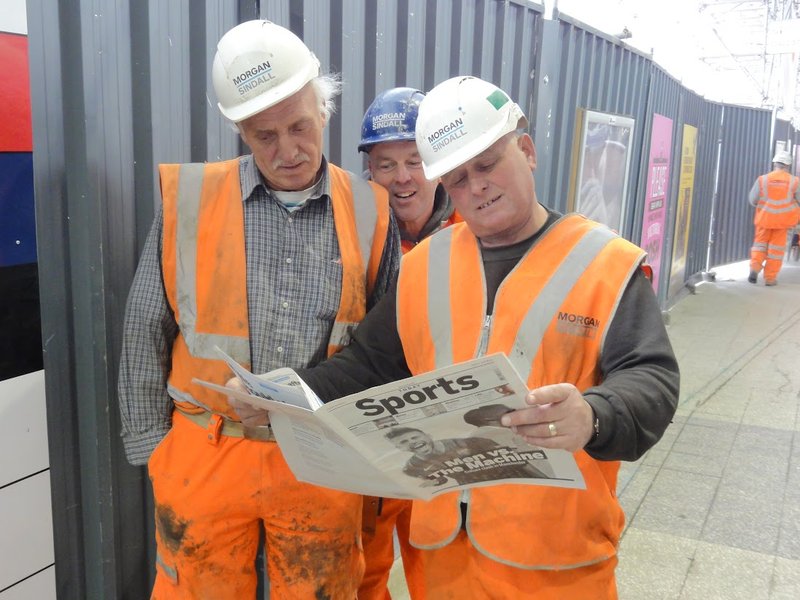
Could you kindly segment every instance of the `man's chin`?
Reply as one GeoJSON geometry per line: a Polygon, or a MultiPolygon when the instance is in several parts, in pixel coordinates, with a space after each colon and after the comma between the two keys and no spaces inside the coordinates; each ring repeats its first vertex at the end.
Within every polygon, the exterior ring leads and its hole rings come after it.
{"type": "Polygon", "coordinates": [[[295,171],[289,170],[284,170],[269,183],[277,190],[282,191],[298,191],[310,188],[314,183],[315,177],[315,173],[307,170],[299,170],[295,171]]]}

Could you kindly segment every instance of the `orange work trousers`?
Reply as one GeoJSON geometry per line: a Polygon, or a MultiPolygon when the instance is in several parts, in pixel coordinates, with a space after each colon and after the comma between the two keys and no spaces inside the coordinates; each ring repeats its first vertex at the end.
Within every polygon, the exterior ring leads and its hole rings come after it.
{"type": "Polygon", "coordinates": [[[148,464],[154,492],[157,551],[156,579],[151,598],[156,600],[254,598],[257,585],[255,559],[261,530],[263,525],[271,599],[278,600],[303,598],[354,599],[363,574],[363,555],[361,545],[361,497],[298,482],[289,469],[276,443],[220,435],[218,427],[202,428],[175,410],[172,428],[153,453],[148,464]]]}
{"type": "Polygon", "coordinates": [[[410,545],[409,541],[412,501],[407,500],[384,498],[381,502],[375,525],[374,534],[363,532],[363,540],[365,564],[365,574],[358,591],[358,600],[392,600],[387,585],[391,568],[394,562],[394,531],[397,531],[405,578],[411,600],[417,600],[424,597],[424,580],[420,555],[421,551],[410,545]]]}
{"type": "Polygon", "coordinates": [[[768,283],[775,282],[782,265],[788,233],[788,229],[770,229],[756,226],[753,244],[751,250],[750,270],[756,273],[760,272],[763,265],[764,273],[764,280],[768,283]]]}
{"type": "Polygon", "coordinates": [[[595,565],[573,569],[559,570],[526,570],[505,565],[488,558],[476,550],[462,529],[453,542],[437,550],[427,550],[422,552],[427,596],[430,600],[465,599],[500,600],[517,600],[521,598],[533,598],[540,600],[617,600],[615,576],[616,556],[595,565]]]}

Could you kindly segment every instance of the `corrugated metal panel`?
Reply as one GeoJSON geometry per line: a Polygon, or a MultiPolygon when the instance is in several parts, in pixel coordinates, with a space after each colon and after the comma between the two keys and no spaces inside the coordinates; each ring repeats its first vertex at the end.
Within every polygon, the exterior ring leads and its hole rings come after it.
{"type": "Polygon", "coordinates": [[[753,233],[753,210],[747,200],[747,195],[755,179],[761,174],[769,170],[771,157],[770,140],[772,132],[772,111],[723,104],[722,133],[717,197],[715,204],[710,257],[710,267],[748,259],[753,233]]]}
{"type": "Polygon", "coordinates": [[[427,90],[447,78],[458,75],[475,75],[498,84],[524,107],[533,105],[530,77],[536,58],[535,30],[542,11],[540,5],[518,1],[479,0],[468,2],[456,0],[333,0],[327,3],[271,0],[261,4],[260,16],[293,29],[320,58],[324,70],[341,73],[344,86],[337,114],[331,119],[326,138],[326,154],[334,163],[359,173],[363,160],[357,154],[361,117],[377,93],[391,87],[406,86],[427,90]],[[302,31],[292,25],[295,21],[302,23],[302,31]]]}
{"type": "MultiPolygon", "coordinates": [[[[558,27],[553,46],[547,42],[542,49],[542,67],[537,75],[539,94],[545,93],[544,85],[551,90],[551,99],[544,99],[548,106],[540,109],[537,115],[537,128],[547,127],[547,131],[537,131],[536,140],[539,152],[537,170],[537,193],[544,204],[565,212],[570,205],[569,195],[571,179],[574,167],[573,144],[576,134],[576,117],[579,108],[626,115],[636,119],[631,151],[635,157],[641,152],[651,67],[650,59],[641,54],[623,46],[621,42],[594,30],[562,14],[556,23],[544,22],[545,29],[558,27]]],[[[638,168],[631,168],[628,177],[628,207],[637,188],[639,172],[638,168]]],[[[632,226],[632,214],[629,210],[622,234],[630,238],[632,226]]]]}
{"type": "Polygon", "coordinates": [[[774,123],[771,148],[774,152],[778,144],[783,143],[787,147],[791,146],[793,130],[789,121],[775,118],[774,123]]]}
{"type": "Polygon", "coordinates": [[[143,99],[135,85],[133,61],[141,56],[130,42],[130,32],[146,21],[146,8],[135,20],[126,2],[99,7],[91,3],[28,2],[31,67],[37,231],[39,242],[42,321],[52,475],[53,510],[58,594],[65,598],[107,598],[146,597],[151,560],[145,561],[149,524],[143,502],[147,479],[142,470],[128,467],[121,456],[115,386],[121,320],[126,294],[136,260],[137,201],[145,204],[152,217],[152,183],[148,176],[146,187],[137,194],[135,140],[154,125],[140,119],[153,113],[134,102],[143,99]]]}

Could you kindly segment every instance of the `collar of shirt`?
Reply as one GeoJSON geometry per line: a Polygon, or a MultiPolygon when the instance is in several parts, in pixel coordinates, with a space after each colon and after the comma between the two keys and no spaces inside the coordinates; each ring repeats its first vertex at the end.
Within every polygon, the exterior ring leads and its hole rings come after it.
{"type": "MultiPolygon", "coordinates": [[[[258,195],[254,196],[254,192],[260,186],[265,190],[269,198],[275,202],[279,202],[272,191],[267,185],[262,175],[258,169],[252,154],[248,155],[242,156],[240,160],[240,182],[242,199],[245,202],[253,198],[257,199],[258,195]]],[[[322,181],[312,196],[307,200],[309,202],[323,198],[330,198],[330,181],[328,173],[328,164],[326,159],[323,155],[321,165],[322,181]]]]}

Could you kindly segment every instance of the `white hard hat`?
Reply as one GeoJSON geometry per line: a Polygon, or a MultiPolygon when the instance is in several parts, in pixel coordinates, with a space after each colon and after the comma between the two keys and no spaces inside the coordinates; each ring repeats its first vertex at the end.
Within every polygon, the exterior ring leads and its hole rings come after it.
{"type": "Polygon", "coordinates": [[[212,69],[212,79],[220,110],[225,117],[234,122],[239,122],[278,103],[297,92],[320,73],[320,64],[318,59],[294,33],[267,20],[252,20],[240,24],[228,31],[219,41],[212,69]]]}
{"type": "Polygon", "coordinates": [[[462,76],[446,80],[433,88],[421,102],[416,124],[416,138],[418,150],[422,159],[425,176],[431,181],[465,163],[485,150],[504,135],[519,128],[527,127],[528,121],[519,106],[511,100],[507,94],[493,84],[474,77],[462,76]]]}
{"type": "Polygon", "coordinates": [[[778,150],[772,160],[773,163],[780,163],[788,166],[792,164],[792,155],[789,151],[783,150],[778,150]]]}

